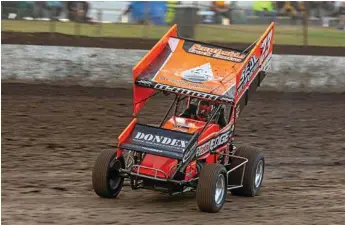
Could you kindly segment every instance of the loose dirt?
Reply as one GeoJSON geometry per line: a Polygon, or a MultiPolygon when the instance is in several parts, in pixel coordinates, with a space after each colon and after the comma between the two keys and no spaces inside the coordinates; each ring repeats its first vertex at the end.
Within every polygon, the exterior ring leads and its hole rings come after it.
{"type": "MultiPolygon", "coordinates": [[[[253,198],[235,197],[229,194],[224,207],[219,214],[207,214],[199,211],[193,194],[171,197],[159,193],[141,190],[133,191],[127,185],[117,199],[101,199],[93,192],[91,182],[91,171],[96,157],[102,149],[116,147],[116,138],[129,122],[131,118],[132,102],[132,90],[126,87],[119,89],[53,86],[45,85],[10,84],[2,83],[2,224],[160,224],[273,224],[344,224],[345,218],[345,121],[344,117],[345,105],[345,94],[320,94],[257,92],[241,116],[237,128],[237,145],[248,143],[263,149],[267,163],[262,191],[261,195],[253,198]]],[[[152,100],[141,116],[143,122],[156,122],[170,102],[165,98],[159,97],[152,100]]]]}

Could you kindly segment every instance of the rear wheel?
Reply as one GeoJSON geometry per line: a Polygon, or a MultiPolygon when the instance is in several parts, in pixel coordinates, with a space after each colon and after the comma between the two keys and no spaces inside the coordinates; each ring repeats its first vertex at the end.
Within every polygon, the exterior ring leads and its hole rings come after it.
{"type": "Polygon", "coordinates": [[[197,203],[201,211],[208,212],[213,212],[211,213],[219,212],[223,206],[226,198],[227,192],[227,187],[226,176],[227,172],[224,166],[220,164],[209,164],[204,166],[200,173],[196,194],[197,203]]]}
{"type": "MultiPolygon", "coordinates": [[[[248,196],[252,197],[259,194],[264,175],[265,160],[263,153],[259,150],[255,148],[247,146],[237,148],[235,155],[238,156],[243,157],[248,159],[248,161],[245,165],[245,170],[243,180],[243,187],[230,190],[233,195],[248,196]]],[[[228,179],[229,184],[234,185],[240,185],[243,171],[243,167],[239,167],[239,168],[235,170],[229,174],[228,179]]],[[[234,158],[231,168],[233,168],[244,161],[239,159],[234,158]]]]}
{"type": "Polygon", "coordinates": [[[120,192],[123,186],[124,178],[119,176],[119,168],[125,168],[125,163],[123,158],[116,159],[115,150],[103,150],[99,155],[96,160],[94,166],[92,174],[92,180],[93,188],[96,194],[101,197],[108,198],[116,198],[120,192]]]}

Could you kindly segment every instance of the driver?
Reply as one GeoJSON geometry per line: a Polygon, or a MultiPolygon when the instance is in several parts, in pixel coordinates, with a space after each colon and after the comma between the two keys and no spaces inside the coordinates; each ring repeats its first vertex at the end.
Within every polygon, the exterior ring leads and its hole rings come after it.
{"type": "Polygon", "coordinates": [[[197,120],[203,121],[207,121],[212,111],[214,106],[208,102],[207,101],[199,100],[196,111],[196,115],[195,116],[197,120]]]}
{"type": "MultiPolygon", "coordinates": [[[[179,116],[183,117],[188,118],[205,122],[209,119],[209,117],[214,109],[215,106],[212,103],[194,98],[190,101],[188,108],[179,116]]],[[[222,108],[220,112],[219,117],[220,118],[216,119],[221,128],[225,127],[227,124],[224,114],[224,109],[226,108],[222,108]]]]}
{"type": "Polygon", "coordinates": [[[206,101],[200,100],[196,98],[193,99],[192,98],[188,107],[180,116],[197,120],[206,122],[211,114],[214,107],[212,104],[206,101]]]}

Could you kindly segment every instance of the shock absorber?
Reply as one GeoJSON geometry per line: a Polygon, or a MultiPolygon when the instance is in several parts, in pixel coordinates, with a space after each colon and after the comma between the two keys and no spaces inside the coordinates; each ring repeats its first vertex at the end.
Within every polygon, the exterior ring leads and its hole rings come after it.
{"type": "Polygon", "coordinates": [[[197,160],[196,166],[198,174],[200,174],[201,171],[205,164],[205,161],[203,160],[197,160]]]}

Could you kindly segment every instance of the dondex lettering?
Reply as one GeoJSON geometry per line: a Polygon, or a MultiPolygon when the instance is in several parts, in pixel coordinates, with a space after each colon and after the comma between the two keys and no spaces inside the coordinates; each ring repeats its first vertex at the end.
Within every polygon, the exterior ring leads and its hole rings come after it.
{"type": "Polygon", "coordinates": [[[148,141],[149,142],[156,143],[160,144],[173,146],[185,148],[187,143],[186,141],[167,137],[159,135],[147,134],[141,132],[137,132],[136,136],[135,134],[135,139],[148,141]]]}

